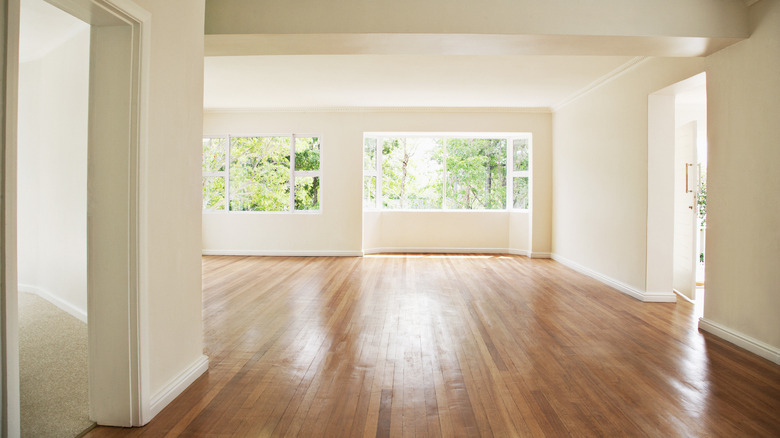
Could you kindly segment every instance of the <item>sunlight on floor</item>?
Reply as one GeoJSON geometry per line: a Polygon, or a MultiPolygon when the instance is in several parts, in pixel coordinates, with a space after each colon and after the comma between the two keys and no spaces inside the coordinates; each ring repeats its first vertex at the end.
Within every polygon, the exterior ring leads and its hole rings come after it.
{"type": "Polygon", "coordinates": [[[496,254],[425,254],[368,254],[363,256],[366,258],[435,258],[458,259],[465,259],[469,258],[478,259],[496,258],[497,257],[504,258],[507,256],[496,254]]]}

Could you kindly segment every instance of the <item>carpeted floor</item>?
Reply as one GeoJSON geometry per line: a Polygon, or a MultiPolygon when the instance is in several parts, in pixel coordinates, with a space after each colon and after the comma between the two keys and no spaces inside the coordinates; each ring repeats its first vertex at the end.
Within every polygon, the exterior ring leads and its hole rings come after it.
{"type": "Polygon", "coordinates": [[[20,387],[21,393],[21,437],[43,438],[47,437],[68,438],[76,437],[95,424],[88,419],[89,405],[88,395],[87,350],[87,325],[38,296],[34,294],[19,292],[20,387]]]}

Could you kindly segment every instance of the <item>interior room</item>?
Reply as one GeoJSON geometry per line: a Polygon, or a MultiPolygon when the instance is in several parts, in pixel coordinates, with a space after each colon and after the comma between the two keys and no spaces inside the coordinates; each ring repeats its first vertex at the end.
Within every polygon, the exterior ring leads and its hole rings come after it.
{"type": "Polygon", "coordinates": [[[21,401],[21,430],[23,436],[76,436],[95,424],[89,420],[87,361],[87,150],[89,55],[89,25],[41,0],[26,0],[21,4],[18,157],[18,258],[20,302],[19,311],[21,401]]]}
{"type": "MultiPolygon", "coordinates": [[[[85,297],[69,302],[89,315],[89,418],[100,425],[84,436],[188,435],[397,436],[734,435],[772,436],[780,433],[780,366],[780,204],[777,199],[780,126],[780,0],[530,1],[473,3],[350,0],[334,3],[233,0],[46,0],[90,25],[87,148],[77,165],[86,168],[85,297]],[[462,161],[481,181],[468,187],[462,161]],[[407,145],[425,140],[427,156],[407,145]]],[[[30,221],[23,216],[35,199],[24,191],[52,173],[33,181],[23,171],[26,138],[37,132],[22,125],[27,92],[48,103],[47,90],[25,90],[30,63],[17,56],[20,0],[9,0],[4,15],[4,136],[2,382],[4,435],[19,436],[19,305],[32,264],[27,264],[30,221]]]]}

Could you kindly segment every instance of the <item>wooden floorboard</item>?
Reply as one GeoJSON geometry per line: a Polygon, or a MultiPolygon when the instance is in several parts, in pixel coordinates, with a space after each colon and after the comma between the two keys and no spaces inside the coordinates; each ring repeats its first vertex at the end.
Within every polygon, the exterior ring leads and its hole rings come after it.
{"type": "Polygon", "coordinates": [[[97,427],[85,437],[168,436],[210,437],[313,436],[413,437],[618,436],[683,437],[780,436],[780,367],[699,330],[691,303],[642,303],[553,261],[513,256],[376,255],[359,258],[304,258],[203,256],[204,349],[210,360],[209,370],[144,428],[125,429],[97,427]]]}

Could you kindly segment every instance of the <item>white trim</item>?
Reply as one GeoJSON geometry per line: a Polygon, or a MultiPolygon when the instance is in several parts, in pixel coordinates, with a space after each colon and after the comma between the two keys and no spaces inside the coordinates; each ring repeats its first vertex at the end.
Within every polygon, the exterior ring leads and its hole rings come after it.
{"type": "Polygon", "coordinates": [[[594,91],[616,79],[650,58],[646,56],[637,56],[601,77],[579,90],[551,108],[552,113],[558,111],[582,97],[594,91]]]}
{"type": "Polygon", "coordinates": [[[75,305],[55,295],[43,288],[31,285],[19,283],[18,286],[18,291],[23,292],[32,293],[44,299],[65,312],[85,323],[87,323],[87,313],[85,309],[82,309],[75,305]]]}
{"type": "MultiPolygon", "coordinates": [[[[127,230],[127,253],[120,256],[127,258],[127,281],[115,280],[119,286],[117,303],[127,298],[115,311],[127,311],[127,322],[103,317],[102,312],[92,313],[92,321],[89,325],[90,399],[90,416],[100,424],[120,426],[140,426],[148,411],[149,378],[148,289],[147,229],[148,173],[148,107],[151,35],[151,14],[132,0],[47,0],[65,11],[93,25],[93,35],[91,47],[91,73],[94,67],[95,43],[94,32],[96,28],[129,27],[129,35],[117,38],[129,48],[127,70],[121,72],[128,80],[123,77],[111,85],[125,93],[129,93],[130,108],[112,108],[109,117],[121,115],[122,123],[127,122],[127,180],[116,180],[122,185],[115,194],[126,198],[128,207],[127,230]],[[120,382],[128,385],[128,398],[113,394],[118,391],[106,382],[120,382]],[[99,365],[119,359],[128,361],[126,371],[99,365]],[[127,344],[126,354],[121,347],[102,348],[111,343],[121,346],[127,344]],[[98,340],[93,334],[103,330],[105,335],[98,340]]],[[[95,288],[95,283],[108,281],[91,273],[92,256],[88,255],[88,288],[95,288]]],[[[94,102],[90,96],[90,158],[93,153],[93,137],[96,131],[92,129],[94,102]]],[[[90,292],[89,309],[101,304],[95,304],[95,295],[90,292]]],[[[105,87],[110,81],[107,76],[100,80],[105,87]]],[[[91,77],[89,90],[94,91],[91,77]]],[[[108,297],[100,294],[100,300],[108,297]]]]}
{"type": "Polygon", "coordinates": [[[149,416],[142,419],[145,424],[158,414],[171,402],[192,384],[195,380],[208,371],[209,361],[207,355],[201,355],[200,357],[151,397],[149,410],[143,414],[149,416]]]}
{"type": "Polygon", "coordinates": [[[673,289],[674,294],[675,293],[686,301],[690,303],[695,304],[695,301],[689,298],[684,294],[676,289],[673,289]]]}
{"type": "Polygon", "coordinates": [[[530,252],[529,257],[533,259],[548,259],[552,258],[552,254],[548,252],[530,252]]]}
{"type": "Polygon", "coordinates": [[[642,302],[670,303],[677,303],[677,295],[673,292],[667,292],[661,291],[655,292],[645,291],[647,292],[642,292],[643,296],[642,302]]]}
{"type": "Polygon", "coordinates": [[[448,254],[513,254],[513,251],[517,251],[519,256],[527,254],[519,254],[520,250],[512,250],[505,248],[475,248],[453,247],[380,247],[378,248],[363,249],[363,254],[396,253],[425,253],[448,254]]]}
{"type": "Polygon", "coordinates": [[[512,255],[516,255],[521,256],[530,257],[530,251],[528,250],[514,249],[507,249],[507,253],[512,255]]]}
{"type": "Polygon", "coordinates": [[[214,255],[237,256],[265,256],[288,257],[359,257],[363,255],[363,251],[322,251],[318,250],[294,251],[262,250],[220,250],[202,249],[202,255],[214,255]]]}
{"type": "Polygon", "coordinates": [[[548,107],[254,107],[252,108],[204,108],[204,114],[219,113],[257,113],[261,112],[286,113],[378,113],[537,113],[548,114],[552,112],[552,109],[548,107]]]}
{"type": "Polygon", "coordinates": [[[602,274],[568,259],[557,254],[552,254],[552,259],[574,270],[599,281],[619,291],[643,302],[676,302],[676,295],[672,292],[643,292],[629,285],[602,274]]]}
{"type": "Polygon", "coordinates": [[[780,364],[780,349],[765,343],[749,336],[710,320],[703,318],[699,318],[698,328],[733,344],[777,364],[780,364]]]}

